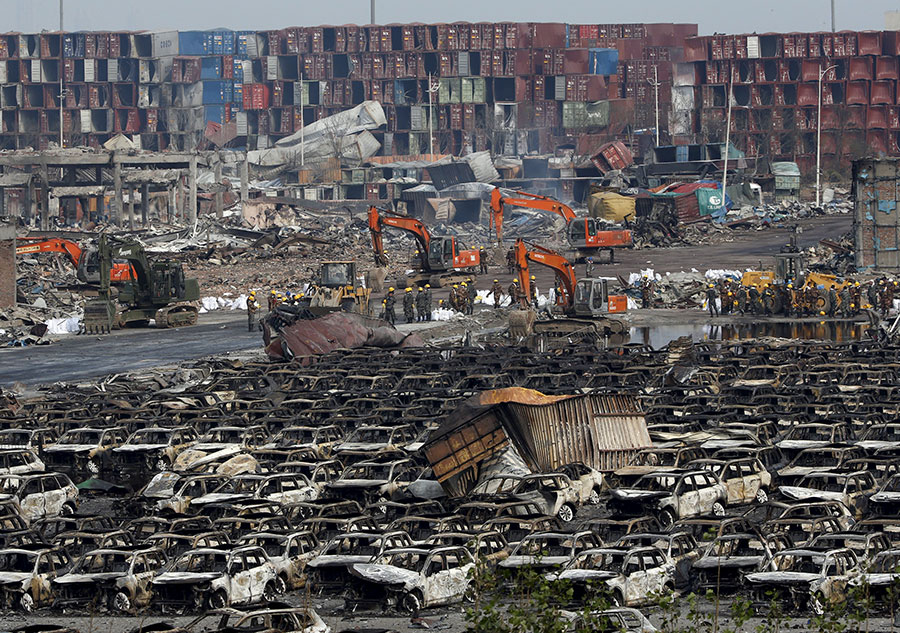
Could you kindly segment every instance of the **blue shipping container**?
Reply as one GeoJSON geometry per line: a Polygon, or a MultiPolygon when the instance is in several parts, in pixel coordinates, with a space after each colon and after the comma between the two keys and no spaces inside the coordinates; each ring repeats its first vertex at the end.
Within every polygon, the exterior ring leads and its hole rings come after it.
{"type": "Polygon", "coordinates": [[[207,105],[225,104],[231,102],[233,98],[233,84],[229,81],[203,81],[203,95],[202,104],[207,105]]]}
{"type": "Polygon", "coordinates": [[[676,152],[676,162],[688,162],[689,158],[689,147],[686,145],[679,145],[675,146],[676,152]]]}
{"type": "Polygon", "coordinates": [[[608,76],[617,74],[617,67],[619,54],[617,49],[599,48],[591,48],[589,51],[589,73],[597,75],[604,75],[608,76]]]}
{"type": "Polygon", "coordinates": [[[225,115],[226,105],[208,105],[204,107],[204,118],[207,122],[211,121],[220,124],[224,124],[226,119],[225,115]]]}
{"type": "Polygon", "coordinates": [[[233,59],[233,74],[232,79],[236,82],[243,82],[243,65],[242,60],[238,59],[233,59]]]}
{"type": "Polygon", "coordinates": [[[201,60],[201,79],[222,79],[222,57],[206,57],[201,60]]]}
{"type": "Polygon", "coordinates": [[[195,56],[205,55],[206,51],[205,47],[206,41],[206,33],[201,31],[182,31],[178,33],[179,45],[179,51],[180,55],[195,56]]]}
{"type": "Polygon", "coordinates": [[[242,110],[243,104],[243,84],[236,81],[233,85],[233,103],[239,104],[242,110]]]}
{"type": "Polygon", "coordinates": [[[394,80],[394,103],[398,105],[407,105],[408,103],[405,92],[403,82],[400,80],[394,80]]]}

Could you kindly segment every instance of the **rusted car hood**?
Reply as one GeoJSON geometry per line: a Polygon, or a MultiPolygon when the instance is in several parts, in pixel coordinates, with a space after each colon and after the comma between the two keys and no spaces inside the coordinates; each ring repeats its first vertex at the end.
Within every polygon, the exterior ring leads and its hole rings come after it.
{"type": "Polygon", "coordinates": [[[745,577],[750,583],[783,585],[792,584],[809,584],[821,578],[820,574],[799,572],[777,571],[749,573],[745,577]]]}
{"type": "Polygon", "coordinates": [[[419,573],[409,570],[389,565],[371,564],[354,564],[350,569],[352,574],[363,579],[377,584],[392,585],[401,585],[406,589],[412,588],[420,584],[421,578],[419,573]]]}
{"type": "Polygon", "coordinates": [[[194,584],[214,580],[222,576],[223,572],[166,572],[153,579],[152,584],[194,584]]]}
{"type": "Polygon", "coordinates": [[[694,569],[706,569],[727,568],[755,566],[763,560],[763,556],[724,556],[720,557],[710,557],[702,558],[693,564],[694,569]]]}
{"type": "Polygon", "coordinates": [[[53,583],[62,584],[96,583],[100,583],[118,579],[125,576],[126,572],[103,572],[105,573],[81,574],[67,574],[54,579],[53,583]]]}
{"type": "Polygon", "coordinates": [[[786,496],[793,499],[798,500],[816,499],[842,501],[844,497],[843,493],[837,492],[817,490],[817,489],[795,486],[779,486],[779,491],[786,496]]]}

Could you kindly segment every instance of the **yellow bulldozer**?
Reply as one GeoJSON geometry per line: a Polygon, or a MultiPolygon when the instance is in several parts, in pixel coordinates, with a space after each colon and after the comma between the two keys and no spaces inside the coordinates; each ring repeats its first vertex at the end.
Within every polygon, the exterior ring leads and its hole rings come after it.
{"type": "Polygon", "coordinates": [[[302,303],[314,314],[319,315],[337,311],[354,312],[364,315],[371,315],[370,298],[371,289],[363,287],[358,283],[356,262],[351,261],[331,261],[322,262],[316,282],[312,287],[302,303]]]}
{"type": "MultiPolygon", "coordinates": [[[[832,284],[838,294],[846,286],[852,285],[852,281],[832,275],[815,272],[807,270],[805,256],[798,251],[775,254],[775,270],[753,271],[747,271],[742,274],[741,283],[745,288],[755,288],[762,294],[766,286],[775,284],[780,285],[791,285],[793,291],[815,289],[817,294],[814,299],[816,310],[828,313],[830,308],[828,294],[832,284]]],[[[768,307],[771,313],[778,314],[786,311],[787,306],[773,305],[768,307]]],[[[781,298],[776,295],[772,300],[777,301],[781,298]]]]}

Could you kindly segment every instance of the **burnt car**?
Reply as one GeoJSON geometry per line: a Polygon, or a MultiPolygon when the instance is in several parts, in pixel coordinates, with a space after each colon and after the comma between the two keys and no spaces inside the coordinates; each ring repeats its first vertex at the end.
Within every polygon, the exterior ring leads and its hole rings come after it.
{"type": "Polygon", "coordinates": [[[673,525],[677,520],[688,517],[709,514],[724,516],[727,499],[727,490],[715,474],[699,469],[698,471],[667,471],[651,473],[643,476],[632,487],[612,489],[608,506],[613,512],[628,516],[641,516],[651,509],[657,512],[661,523],[666,527],[673,525]]]}
{"type": "Polygon", "coordinates": [[[106,607],[113,611],[128,613],[149,605],[153,596],[152,579],[166,564],[165,554],[157,549],[126,550],[118,549],[99,549],[87,553],[78,559],[69,572],[54,579],[53,584],[56,591],[55,607],[78,607],[85,608],[106,607]]]}
{"type": "Polygon", "coordinates": [[[0,550],[0,604],[29,613],[36,608],[52,604],[54,597],[52,582],[57,576],[64,573],[71,563],[68,554],[60,548],[49,548],[38,545],[32,549],[8,548],[0,550]]]}
{"type": "Polygon", "coordinates": [[[196,431],[191,427],[183,426],[174,428],[152,427],[139,429],[132,433],[124,444],[113,448],[113,458],[116,466],[123,474],[144,476],[159,471],[170,469],[177,455],[195,443],[198,438],[196,431]]]}
{"type": "Polygon", "coordinates": [[[310,559],[306,565],[309,585],[319,593],[336,591],[344,587],[349,579],[349,570],[352,565],[358,563],[367,563],[387,550],[412,546],[412,541],[407,533],[398,531],[389,533],[355,532],[337,535],[329,540],[317,555],[310,559]]]}
{"type": "Polygon", "coordinates": [[[74,514],[78,503],[78,490],[67,476],[61,473],[42,473],[26,475],[8,475],[0,476],[0,500],[10,499],[18,506],[20,514],[28,521],[34,521],[38,519],[74,514]]]}
{"type": "Polygon", "coordinates": [[[561,473],[549,473],[523,477],[512,493],[516,498],[536,503],[541,507],[543,515],[556,516],[563,522],[570,522],[574,520],[577,509],[585,504],[598,505],[600,501],[600,493],[602,485],[602,477],[599,481],[594,481],[589,478],[573,480],[561,473]]]}
{"type": "Polygon", "coordinates": [[[370,563],[352,564],[350,571],[355,580],[351,591],[346,598],[347,607],[353,609],[366,606],[399,607],[404,613],[417,614],[421,609],[452,604],[474,598],[470,591],[471,571],[476,564],[469,552],[463,547],[438,547],[430,550],[423,548],[406,548],[386,551],[370,563]]]}
{"type": "Polygon", "coordinates": [[[154,578],[152,582],[158,604],[163,607],[200,608],[208,607],[214,609],[226,607],[270,602],[277,597],[277,570],[261,546],[248,546],[231,550],[215,549],[197,549],[185,553],[163,572],[154,578]]]}
{"type": "MultiPolygon", "coordinates": [[[[723,594],[732,593],[743,588],[743,578],[745,574],[753,572],[760,568],[761,564],[784,546],[775,550],[767,540],[756,534],[744,533],[733,533],[716,537],[693,566],[695,582],[695,589],[704,593],[709,589],[723,594]]],[[[772,537],[771,543],[785,545],[788,541],[772,537]]]]}
{"type": "Polygon", "coordinates": [[[112,450],[125,442],[127,438],[127,431],[121,427],[111,428],[81,428],[68,430],[55,442],[46,446],[44,450],[45,462],[49,468],[81,477],[97,477],[109,470],[112,456],[112,450]]]}

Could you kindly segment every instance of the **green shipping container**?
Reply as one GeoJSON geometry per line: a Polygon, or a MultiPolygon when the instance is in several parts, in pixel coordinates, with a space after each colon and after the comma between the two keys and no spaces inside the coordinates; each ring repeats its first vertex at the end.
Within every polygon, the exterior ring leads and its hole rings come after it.
{"type": "Polygon", "coordinates": [[[609,101],[597,101],[599,102],[587,103],[586,105],[587,127],[596,128],[604,128],[609,125],[610,113],[610,105],[609,101]]]}
{"type": "Polygon", "coordinates": [[[698,203],[700,216],[707,216],[719,210],[723,205],[723,199],[720,189],[701,188],[695,191],[698,203]]]}
{"type": "Polygon", "coordinates": [[[562,105],[562,113],[563,127],[569,129],[578,129],[587,127],[587,113],[586,104],[582,102],[564,102],[562,105]]]}

